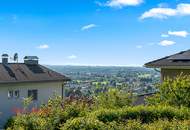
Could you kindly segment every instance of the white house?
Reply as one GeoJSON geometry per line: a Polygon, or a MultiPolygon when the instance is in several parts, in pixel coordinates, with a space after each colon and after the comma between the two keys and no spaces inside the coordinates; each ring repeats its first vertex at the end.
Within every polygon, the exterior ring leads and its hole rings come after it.
{"type": "Polygon", "coordinates": [[[49,97],[53,95],[55,92],[63,97],[64,95],[64,83],[68,81],[70,81],[70,79],[63,75],[49,69],[43,66],[38,64],[38,57],[34,56],[28,56],[24,57],[24,63],[9,63],[8,60],[8,55],[3,53],[2,58],[2,63],[0,63],[0,117],[0,126],[1,128],[8,118],[14,114],[14,109],[17,108],[22,108],[23,106],[22,104],[23,98],[29,97],[33,97],[33,105],[38,106],[42,103],[43,103],[47,102],[49,97]]]}

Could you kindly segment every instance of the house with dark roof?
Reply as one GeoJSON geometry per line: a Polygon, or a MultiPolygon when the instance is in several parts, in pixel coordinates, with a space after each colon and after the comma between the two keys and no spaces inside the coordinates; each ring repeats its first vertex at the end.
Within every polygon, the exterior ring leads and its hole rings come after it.
{"type": "Polygon", "coordinates": [[[186,50],[188,51],[183,51],[172,55],[161,58],[162,59],[155,60],[145,64],[145,67],[152,68],[160,68],[161,74],[161,81],[162,81],[166,78],[174,78],[179,75],[182,74],[186,75],[190,75],[190,50],[186,50]]]}
{"type": "Polygon", "coordinates": [[[8,118],[14,114],[15,114],[15,109],[19,109],[23,107],[22,103],[24,98],[31,97],[33,98],[32,106],[36,107],[40,106],[41,103],[44,103],[48,101],[49,97],[54,95],[55,93],[63,97],[64,95],[64,83],[71,80],[67,77],[46,67],[41,65],[38,63],[39,59],[37,56],[25,56],[24,58],[24,62],[22,63],[9,63],[8,58],[9,60],[9,56],[7,54],[3,54],[2,57],[2,63],[0,63],[0,117],[0,126],[1,126],[5,123],[8,118]]]}

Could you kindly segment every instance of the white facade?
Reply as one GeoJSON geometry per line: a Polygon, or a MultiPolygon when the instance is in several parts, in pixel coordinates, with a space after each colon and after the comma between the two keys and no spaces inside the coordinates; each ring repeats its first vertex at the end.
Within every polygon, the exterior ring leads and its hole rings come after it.
{"type": "Polygon", "coordinates": [[[23,108],[23,98],[27,98],[28,96],[28,91],[31,90],[37,90],[37,100],[32,102],[34,103],[31,105],[39,107],[41,105],[39,104],[45,103],[48,101],[49,97],[54,95],[55,93],[61,96],[63,92],[62,88],[63,82],[47,82],[45,83],[19,83],[12,84],[0,85],[0,124],[0,128],[2,127],[9,117],[15,114],[14,112],[14,108],[23,108]],[[15,91],[19,91],[19,97],[17,98],[14,93],[15,91]],[[12,98],[8,97],[11,95],[7,94],[11,91],[13,91],[13,96],[12,98]]]}

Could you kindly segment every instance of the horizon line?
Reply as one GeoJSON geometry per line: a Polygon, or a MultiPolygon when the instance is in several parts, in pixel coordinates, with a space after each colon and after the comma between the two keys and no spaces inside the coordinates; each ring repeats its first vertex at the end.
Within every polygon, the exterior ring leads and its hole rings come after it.
{"type": "Polygon", "coordinates": [[[43,64],[41,65],[50,66],[78,66],[91,67],[145,67],[142,65],[99,65],[85,64],[43,64]]]}

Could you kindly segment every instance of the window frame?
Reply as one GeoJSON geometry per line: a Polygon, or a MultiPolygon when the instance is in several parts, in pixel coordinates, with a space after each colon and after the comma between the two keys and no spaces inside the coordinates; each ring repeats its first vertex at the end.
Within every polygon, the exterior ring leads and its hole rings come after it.
{"type": "Polygon", "coordinates": [[[15,90],[14,93],[14,98],[16,99],[20,98],[20,91],[19,90],[15,90]]]}
{"type": "Polygon", "coordinates": [[[38,99],[38,90],[36,89],[32,89],[28,90],[28,98],[30,98],[31,97],[33,101],[37,101],[38,99]]]}
{"type": "Polygon", "coordinates": [[[8,90],[8,96],[7,94],[8,98],[9,99],[13,99],[14,97],[14,91],[12,90],[8,90]]]}

